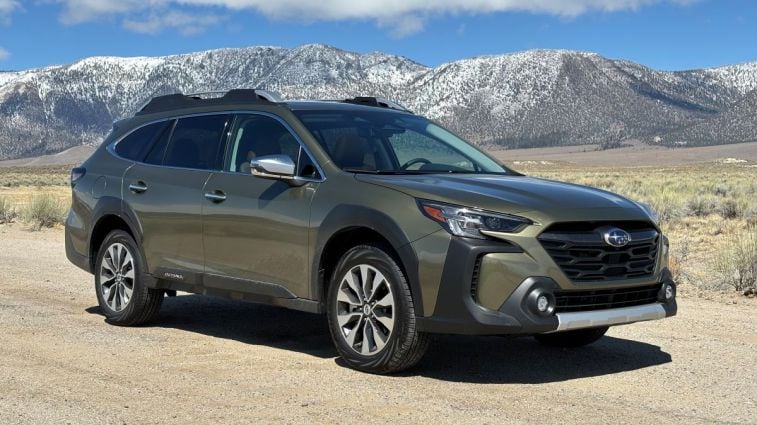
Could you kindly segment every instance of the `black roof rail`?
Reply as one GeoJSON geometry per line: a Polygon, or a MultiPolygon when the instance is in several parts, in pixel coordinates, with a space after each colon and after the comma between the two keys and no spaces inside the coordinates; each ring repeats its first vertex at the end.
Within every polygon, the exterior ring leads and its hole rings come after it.
{"type": "Polygon", "coordinates": [[[341,102],[369,106],[379,107],[397,110],[412,113],[409,109],[398,103],[384,98],[376,97],[359,96],[350,99],[346,99],[341,102]]]}
{"type": "Polygon", "coordinates": [[[280,97],[276,94],[265,90],[253,89],[231,89],[233,90],[188,94],[178,93],[154,97],[140,108],[137,114],[147,114],[177,109],[196,107],[228,104],[237,103],[260,103],[271,104],[281,102],[280,97]]]}

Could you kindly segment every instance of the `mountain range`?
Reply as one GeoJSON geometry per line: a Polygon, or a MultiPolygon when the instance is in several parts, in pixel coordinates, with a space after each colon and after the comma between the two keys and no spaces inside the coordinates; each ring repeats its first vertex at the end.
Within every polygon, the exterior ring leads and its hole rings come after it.
{"type": "Polygon", "coordinates": [[[757,141],[757,62],[709,69],[670,72],[655,70],[629,61],[608,59],[594,53],[559,50],[533,50],[509,54],[477,57],[428,67],[404,57],[378,52],[358,54],[326,45],[314,44],[291,48],[261,46],[218,50],[162,57],[92,57],[69,64],[20,71],[0,72],[0,160],[57,152],[73,146],[98,143],[115,122],[133,113],[152,96],[177,92],[190,93],[256,87],[276,91],[286,99],[338,99],[362,95],[386,97],[438,121],[477,144],[492,148],[512,148],[591,144],[612,148],[628,140],[672,146],[694,146],[757,141]]]}

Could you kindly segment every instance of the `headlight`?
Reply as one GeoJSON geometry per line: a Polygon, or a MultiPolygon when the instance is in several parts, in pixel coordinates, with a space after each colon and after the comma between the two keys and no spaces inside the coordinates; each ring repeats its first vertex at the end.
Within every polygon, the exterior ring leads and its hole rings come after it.
{"type": "Polygon", "coordinates": [[[525,218],[503,214],[487,212],[481,210],[423,200],[418,200],[418,205],[423,214],[439,224],[452,234],[457,236],[483,239],[487,237],[480,231],[515,233],[520,231],[533,222],[525,218]]]}
{"type": "Polygon", "coordinates": [[[652,207],[647,204],[639,202],[635,202],[648,216],[656,225],[660,225],[660,220],[659,215],[652,207]]]}

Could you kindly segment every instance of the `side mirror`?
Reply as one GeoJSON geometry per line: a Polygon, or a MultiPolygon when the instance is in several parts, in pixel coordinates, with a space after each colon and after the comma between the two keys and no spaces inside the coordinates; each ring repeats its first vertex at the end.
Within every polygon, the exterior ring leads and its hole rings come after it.
{"type": "Polygon", "coordinates": [[[250,170],[252,175],[257,177],[287,181],[291,186],[300,186],[306,182],[296,176],[296,166],[293,160],[288,155],[266,155],[255,158],[250,161],[250,170]]]}

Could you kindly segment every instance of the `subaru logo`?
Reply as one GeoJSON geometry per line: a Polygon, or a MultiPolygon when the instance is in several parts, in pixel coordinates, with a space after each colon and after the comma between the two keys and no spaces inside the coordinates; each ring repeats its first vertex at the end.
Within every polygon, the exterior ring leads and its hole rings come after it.
{"type": "Polygon", "coordinates": [[[629,233],[623,230],[616,228],[611,228],[604,233],[603,236],[604,241],[609,245],[615,247],[622,247],[628,244],[631,240],[629,233]]]}

